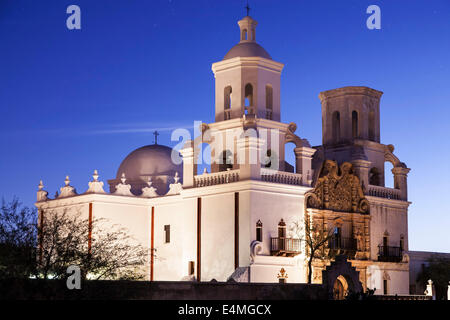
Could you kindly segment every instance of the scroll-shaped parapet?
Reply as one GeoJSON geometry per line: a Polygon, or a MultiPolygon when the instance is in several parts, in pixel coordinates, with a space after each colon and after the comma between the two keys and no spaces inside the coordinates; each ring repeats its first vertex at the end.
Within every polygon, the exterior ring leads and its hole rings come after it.
{"type": "Polygon", "coordinates": [[[150,198],[154,197],[158,197],[159,196],[156,191],[156,187],[155,189],[152,185],[152,181],[150,176],[148,181],[147,184],[149,185],[143,188],[142,187],[142,192],[141,197],[150,198]]]}
{"type": "Polygon", "coordinates": [[[126,181],[125,173],[122,173],[121,179],[121,183],[117,184],[116,186],[116,190],[114,193],[115,195],[130,196],[134,196],[131,192],[131,185],[125,183],[126,181]]]}
{"type": "Polygon", "coordinates": [[[40,180],[40,182],[38,186],[37,197],[37,201],[39,202],[48,200],[48,192],[44,190],[43,191],[44,186],[42,180],[40,180]]]}
{"type": "Polygon", "coordinates": [[[103,182],[98,180],[99,177],[98,172],[99,171],[95,170],[94,169],[93,180],[88,183],[89,187],[86,193],[93,193],[104,194],[106,193],[103,188],[104,183],[103,182]]]}
{"type": "Polygon", "coordinates": [[[179,176],[177,171],[174,178],[174,183],[169,185],[169,190],[167,194],[165,195],[173,195],[180,194],[182,190],[183,190],[182,185],[179,181],[179,176]]]}
{"type": "Polygon", "coordinates": [[[60,188],[60,192],[58,196],[58,198],[62,198],[69,197],[77,195],[76,191],[74,187],[70,186],[70,181],[69,176],[66,176],[65,182],[65,186],[60,188]]]}

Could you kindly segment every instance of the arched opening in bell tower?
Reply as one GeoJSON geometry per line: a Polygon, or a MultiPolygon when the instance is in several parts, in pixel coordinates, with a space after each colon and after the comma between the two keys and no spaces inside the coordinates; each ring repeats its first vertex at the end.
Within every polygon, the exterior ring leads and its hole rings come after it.
{"type": "Polygon", "coordinates": [[[353,139],[358,138],[358,113],[357,111],[353,111],[352,114],[352,137],[353,139]]]}
{"type": "Polygon", "coordinates": [[[249,82],[245,87],[245,108],[246,114],[252,114],[253,112],[252,108],[253,106],[253,87],[249,82]]]}
{"type": "Polygon", "coordinates": [[[231,113],[232,95],[232,87],[230,86],[228,86],[224,88],[224,120],[228,120],[231,119],[231,113]]]}
{"type": "Polygon", "coordinates": [[[273,104],[273,89],[271,85],[267,83],[266,88],[266,119],[272,120],[273,104]]]}
{"type": "Polygon", "coordinates": [[[336,143],[340,141],[340,115],[339,111],[335,111],[332,116],[332,127],[333,141],[336,143]]]}
{"type": "Polygon", "coordinates": [[[370,110],[369,113],[369,133],[368,131],[369,140],[374,141],[375,139],[375,114],[373,110],[370,110]]]}
{"type": "Polygon", "coordinates": [[[248,39],[248,34],[247,29],[243,29],[242,32],[241,36],[241,40],[248,40],[247,37],[248,39]]]}

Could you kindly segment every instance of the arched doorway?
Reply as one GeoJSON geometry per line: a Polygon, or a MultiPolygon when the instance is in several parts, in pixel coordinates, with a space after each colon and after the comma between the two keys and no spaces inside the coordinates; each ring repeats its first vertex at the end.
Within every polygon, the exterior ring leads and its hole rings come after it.
{"type": "Polygon", "coordinates": [[[356,271],[356,268],[352,266],[345,255],[338,255],[333,262],[322,271],[322,283],[327,287],[329,299],[344,299],[350,292],[357,293],[363,292],[362,284],[359,280],[359,271],[356,271]]]}
{"type": "Polygon", "coordinates": [[[344,300],[348,293],[348,284],[345,278],[341,275],[338,277],[337,277],[333,286],[333,299],[336,300],[344,300]]]}

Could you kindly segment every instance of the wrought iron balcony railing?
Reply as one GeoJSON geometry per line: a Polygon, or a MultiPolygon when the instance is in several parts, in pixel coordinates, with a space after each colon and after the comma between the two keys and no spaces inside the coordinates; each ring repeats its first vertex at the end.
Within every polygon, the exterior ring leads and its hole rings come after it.
{"type": "Polygon", "coordinates": [[[401,247],[396,247],[381,245],[379,245],[378,261],[389,262],[399,262],[402,260],[403,250],[401,247]]]}
{"type": "Polygon", "coordinates": [[[356,251],[357,249],[357,244],[356,239],[337,236],[333,236],[328,242],[328,248],[331,249],[338,249],[352,251],[356,251]]]}
{"type": "Polygon", "coordinates": [[[271,238],[271,255],[280,256],[293,256],[297,255],[301,253],[301,241],[302,240],[298,239],[278,237],[276,238],[271,238]]]}

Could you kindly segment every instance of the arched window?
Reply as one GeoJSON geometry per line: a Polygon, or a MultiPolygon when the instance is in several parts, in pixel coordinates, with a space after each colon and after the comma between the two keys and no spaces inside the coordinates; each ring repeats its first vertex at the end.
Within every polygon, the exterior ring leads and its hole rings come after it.
{"type": "Polygon", "coordinates": [[[256,39],[255,34],[255,30],[253,27],[252,32],[252,39],[250,40],[255,41],[255,37],[256,39]]]}
{"type": "Polygon", "coordinates": [[[392,172],[393,166],[393,165],[391,162],[387,161],[384,164],[384,186],[390,188],[396,188],[395,184],[394,183],[394,176],[392,172]]]}
{"type": "Polygon", "coordinates": [[[268,84],[267,86],[266,84],[266,119],[272,120],[273,101],[273,90],[272,86],[268,84]]]}
{"type": "Polygon", "coordinates": [[[253,106],[253,87],[249,82],[245,87],[245,106],[248,107],[253,106]]]}
{"type": "Polygon", "coordinates": [[[278,225],[278,249],[281,250],[285,250],[286,246],[286,224],[283,219],[281,219],[278,225]]]}
{"type": "Polygon", "coordinates": [[[229,169],[231,170],[233,166],[233,153],[229,150],[224,150],[222,153],[221,158],[221,162],[219,165],[219,171],[226,171],[229,169]]]}
{"type": "Polygon", "coordinates": [[[231,111],[232,93],[232,88],[231,86],[227,86],[224,90],[224,120],[229,120],[231,117],[231,111]]]}
{"type": "Polygon", "coordinates": [[[241,40],[249,40],[247,39],[248,35],[247,29],[243,29],[242,31],[241,40]]]}
{"type": "Polygon", "coordinates": [[[339,142],[340,140],[340,113],[337,111],[336,110],[333,114],[332,119],[332,129],[333,137],[335,142],[339,142]]]}
{"type": "Polygon", "coordinates": [[[400,250],[403,251],[404,251],[404,237],[402,234],[400,237],[400,250]]]}
{"type": "Polygon", "coordinates": [[[286,236],[286,224],[283,219],[281,219],[278,225],[278,237],[281,238],[285,238],[286,236]]]}
{"type": "Polygon", "coordinates": [[[263,159],[263,163],[262,163],[265,168],[272,168],[272,164],[276,165],[277,164],[273,161],[278,161],[276,152],[273,151],[269,149],[266,153],[266,157],[263,159]]]}
{"type": "Polygon", "coordinates": [[[262,229],[263,225],[261,221],[262,220],[258,220],[256,224],[256,240],[262,242],[263,240],[263,236],[262,229]]]}
{"type": "Polygon", "coordinates": [[[358,115],[357,111],[353,111],[352,114],[352,136],[353,138],[357,138],[358,136],[358,115]]]}
{"type": "Polygon", "coordinates": [[[369,173],[369,184],[372,185],[379,186],[380,184],[380,176],[379,171],[376,167],[372,167],[369,173]]]}
{"type": "Polygon", "coordinates": [[[375,115],[373,110],[370,110],[369,115],[369,130],[368,134],[369,136],[369,140],[375,141],[375,115]]]}

